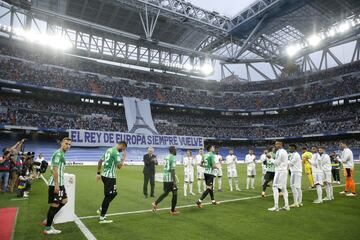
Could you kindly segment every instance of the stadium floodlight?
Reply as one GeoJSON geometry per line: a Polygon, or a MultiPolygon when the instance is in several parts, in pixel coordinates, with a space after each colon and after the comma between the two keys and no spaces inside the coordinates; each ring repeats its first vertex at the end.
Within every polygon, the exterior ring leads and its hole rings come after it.
{"type": "Polygon", "coordinates": [[[349,30],[351,27],[349,23],[350,22],[345,21],[347,22],[345,22],[341,24],[340,23],[339,29],[338,27],[339,32],[343,33],[349,30]]]}
{"type": "Polygon", "coordinates": [[[301,50],[301,48],[300,44],[293,44],[295,45],[291,45],[286,48],[286,53],[291,57],[295,55],[295,54],[301,50]]]}
{"type": "Polygon", "coordinates": [[[330,37],[334,37],[335,36],[337,32],[336,33],[336,28],[331,28],[328,33],[328,34],[330,37]]]}
{"type": "Polygon", "coordinates": [[[315,47],[315,46],[319,45],[320,41],[321,43],[321,38],[317,35],[314,35],[310,36],[307,40],[307,41],[310,45],[315,47]]]}
{"type": "Polygon", "coordinates": [[[205,63],[201,68],[201,72],[206,75],[211,75],[209,74],[213,73],[214,70],[211,64],[205,63]]]}

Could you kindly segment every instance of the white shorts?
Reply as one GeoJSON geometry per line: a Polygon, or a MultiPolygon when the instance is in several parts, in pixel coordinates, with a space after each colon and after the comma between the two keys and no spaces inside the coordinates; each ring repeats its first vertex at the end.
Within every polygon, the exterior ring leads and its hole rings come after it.
{"type": "Polygon", "coordinates": [[[332,182],[331,178],[332,180],[332,175],[331,171],[324,171],[323,174],[323,182],[331,183],[332,182]]]}
{"type": "Polygon", "coordinates": [[[291,173],[290,184],[291,187],[300,188],[301,188],[302,174],[303,173],[297,172],[293,172],[295,173],[291,173]]]}
{"type": "Polygon", "coordinates": [[[194,182],[194,172],[184,172],[184,182],[194,182]]]}
{"type": "Polygon", "coordinates": [[[247,176],[255,176],[256,174],[256,168],[252,167],[247,167],[247,176]]]}
{"type": "Polygon", "coordinates": [[[323,174],[324,176],[323,172],[317,173],[319,172],[315,172],[315,173],[313,172],[314,183],[316,186],[316,184],[323,185],[323,174]]]}
{"type": "Polygon", "coordinates": [[[197,170],[197,179],[204,180],[204,171],[202,170],[197,170]]]}
{"type": "Polygon", "coordinates": [[[221,168],[219,169],[215,169],[214,172],[214,176],[217,177],[222,177],[223,173],[222,174],[222,169],[221,168]]]}
{"type": "Polygon", "coordinates": [[[275,172],[275,174],[273,182],[273,187],[280,188],[278,189],[283,189],[287,187],[287,182],[288,172],[275,172]]]}
{"type": "Polygon", "coordinates": [[[227,174],[229,179],[230,178],[237,178],[238,177],[237,170],[235,169],[228,169],[227,174]]]}

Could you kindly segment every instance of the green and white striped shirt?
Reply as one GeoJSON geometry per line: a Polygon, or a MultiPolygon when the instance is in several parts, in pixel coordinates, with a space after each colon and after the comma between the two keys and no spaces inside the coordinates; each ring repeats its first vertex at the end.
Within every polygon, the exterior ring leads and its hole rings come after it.
{"type": "Polygon", "coordinates": [[[172,182],[175,180],[172,178],[171,171],[174,170],[175,170],[176,164],[176,159],[174,155],[170,154],[165,157],[165,164],[163,174],[163,181],[166,182],[172,182]]]}
{"type": "MultiPolygon", "coordinates": [[[[58,167],[58,171],[57,169],[58,175],[58,180],[59,186],[64,186],[64,172],[66,163],[64,155],[65,153],[60,149],[59,149],[53,153],[51,160],[51,170],[52,172],[54,167],[58,167]]],[[[49,186],[55,186],[55,182],[52,174],[49,180],[49,186]]]]}
{"type": "Polygon", "coordinates": [[[214,170],[213,166],[215,163],[215,157],[214,153],[210,152],[209,151],[206,155],[205,153],[204,160],[204,169],[205,169],[204,173],[214,175],[214,170]]]}
{"type": "Polygon", "coordinates": [[[106,151],[102,157],[101,159],[104,163],[104,167],[103,169],[102,176],[109,178],[116,178],[115,170],[116,172],[117,165],[119,165],[121,161],[121,156],[122,154],[115,148],[117,147],[113,147],[106,150],[106,151]]]}

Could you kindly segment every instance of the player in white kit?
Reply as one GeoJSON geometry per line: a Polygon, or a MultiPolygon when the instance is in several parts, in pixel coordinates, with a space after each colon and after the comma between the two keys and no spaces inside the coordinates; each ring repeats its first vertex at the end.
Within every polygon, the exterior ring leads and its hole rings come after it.
{"type": "Polygon", "coordinates": [[[238,183],[238,176],[236,166],[237,162],[237,158],[234,154],[234,152],[233,150],[229,150],[229,155],[226,157],[227,171],[228,178],[230,190],[231,192],[233,191],[233,187],[232,182],[234,179],[236,191],[240,191],[240,189],[238,183]]]}
{"type": "Polygon", "coordinates": [[[215,164],[219,167],[213,172],[215,173],[214,177],[215,175],[213,186],[214,190],[216,185],[215,183],[217,177],[218,183],[218,191],[221,192],[222,192],[222,177],[223,173],[222,172],[222,168],[221,164],[223,160],[222,156],[219,153],[219,149],[217,149],[215,153],[215,164]]]}
{"type": "Polygon", "coordinates": [[[204,192],[206,190],[206,186],[204,178],[204,167],[201,166],[203,160],[204,150],[205,149],[201,148],[200,147],[199,152],[196,156],[195,159],[197,167],[197,183],[198,193],[201,194],[202,194],[201,185],[203,185],[204,192]]]}
{"type": "Polygon", "coordinates": [[[333,194],[333,189],[331,181],[332,176],[331,169],[332,169],[330,156],[324,151],[326,151],[325,147],[320,147],[319,150],[320,160],[323,172],[323,181],[324,183],[327,196],[321,200],[326,201],[332,200],[334,199],[333,194]]]}
{"type": "Polygon", "coordinates": [[[194,171],[195,161],[194,157],[192,155],[192,151],[190,150],[189,149],[186,153],[186,158],[185,156],[183,160],[184,166],[184,196],[187,196],[187,188],[189,185],[189,194],[191,195],[195,195],[193,192],[194,171]]]}
{"type": "Polygon", "coordinates": [[[303,206],[302,201],[302,192],[301,188],[302,172],[302,160],[300,155],[297,151],[297,146],[294,144],[290,144],[289,147],[289,168],[291,173],[290,184],[290,185],[293,195],[294,203],[289,207],[296,207],[303,206]]]}
{"type": "Polygon", "coordinates": [[[256,174],[256,157],[253,152],[254,151],[250,149],[248,153],[245,157],[245,164],[247,164],[247,181],[246,189],[249,190],[251,186],[251,189],[255,189],[254,186],[254,182],[256,174]]]}
{"type": "Polygon", "coordinates": [[[282,209],[289,211],[290,209],[288,201],[287,181],[288,173],[288,154],[284,148],[283,149],[284,143],[281,141],[276,141],[275,144],[276,151],[275,160],[271,159],[267,160],[272,162],[275,166],[275,174],[273,182],[273,191],[274,203],[274,207],[267,209],[270,211],[279,211],[279,189],[282,191],[284,200],[284,206],[282,209]]]}
{"type": "Polygon", "coordinates": [[[322,192],[323,178],[323,174],[322,165],[320,160],[320,156],[318,152],[318,148],[317,146],[313,146],[311,149],[312,154],[313,154],[311,159],[309,159],[309,163],[311,164],[312,172],[314,179],[314,184],[316,188],[317,192],[318,199],[317,199],[313,201],[315,204],[319,204],[323,202],[322,199],[322,192]]]}

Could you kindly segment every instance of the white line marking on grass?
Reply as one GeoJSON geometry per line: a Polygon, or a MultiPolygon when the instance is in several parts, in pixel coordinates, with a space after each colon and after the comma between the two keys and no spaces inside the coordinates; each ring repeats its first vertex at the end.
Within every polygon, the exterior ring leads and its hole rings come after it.
{"type": "MultiPolygon", "coordinates": [[[[96,238],[85,225],[77,216],[78,215],[75,215],[75,219],[74,221],[77,226],[86,238],[86,239],[91,240],[96,240],[96,238]]],[[[42,174],[41,177],[47,186],[48,186],[48,182],[44,177],[42,174]]]]}
{"type": "Polygon", "coordinates": [[[24,197],[20,198],[16,198],[10,199],[12,201],[17,201],[28,200],[28,198],[22,198],[24,197]]]}
{"type": "MultiPolygon", "coordinates": [[[[144,213],[152,212],[152,209],[145,209],[147,210],[142,210],[123,212],[107,214],[107,216],[111,216],[128,215],[144,213]]],[[[257,196],[246,197],[233,199],[219,201],[219,203],[225,203],[241,201],[255,199],[262,198],[262,197],[257,195],[257,196]]],[[[188,205],[184,205],[175,207],[178,209],[185,208],[197,207],[196,206],[195,204],[190,204],[188,205]]],[[[93,215],[95,216],[87,216],[79,217],[79,219],[89,219],[96,218],[100,217],[97,215],[93,215]]],[[[170,207],[166,207],[168,208],[160,208],[156,210],[158,211],[170,210],[170,207]]],[[[338,185],[332,187],[334,188],[346,186],[343,184],[342,185],[338,185]]],[[[202,205],[211,205],[211,202],[205,202],[207,203],[203,203],[202,205]]],[[[314,191],[314,189],[308,189],[303,191],[304,192],[310,191],[314,191]]],[[[266,196],[268,197],[273,195],[271,194],[270,194],[266,196]]],[[[360,183],[356,183],[354,184],[358,184],[360,183]]],[[[288,192],[291,193],[291,191],[288,192]]]]}
{"type": "Polygon", "coordinates": [[[90,231],[79,218],[75,215],[75,223],[84,235],[88,240],[96,240],[95,236],[94,236],[90,231]]]}

